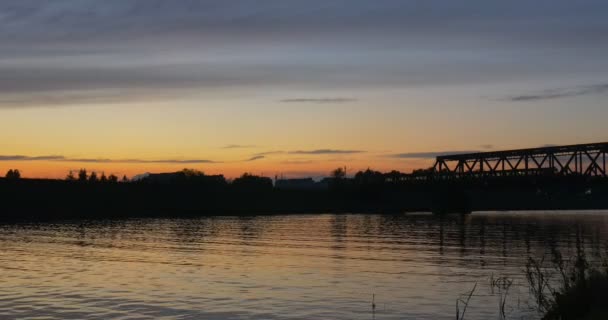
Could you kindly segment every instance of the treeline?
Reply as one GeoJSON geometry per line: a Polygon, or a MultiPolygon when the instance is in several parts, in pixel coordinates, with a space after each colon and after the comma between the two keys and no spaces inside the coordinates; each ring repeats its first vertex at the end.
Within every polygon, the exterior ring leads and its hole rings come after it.
{"type": "Polygon", "coordinates": [[[0,219],[112,218],[120,217],[201,215],[299,213],[340,213],[345,212],[401,213],[412,211],[432,211],[438,213],[466,213],[474,210],[567,209],[608,209],[608,184],[606,179],[593,179],[582,177],[547,176],[525,177],[507,177],[461,180],[421,180],[403,179],[403,174],[396,171],[383,173],[369,169],[347,177],[345,169],[336,169],[326,178],[318,182],[304,181],[322,186],[313,188],[283,188],[275,187],[272,179],[247,173],[237,178],[230,180],[221,175],[207,175],[200,171],[188,169],[173,173],[151,174],[133,179],[89,172],[83,169],[60,180],[44,179],[23,179],[19,170],[11,169],[4,178],[0,178],[0,219]]]}
{"type": "MultiPolygon", "coordinates": [[[[95,171],[88,174],[86,169],[80,169],[76,177],[73,172],[74,171],[69,171],[69,172],[65,179],[66,181],[95,182],[106,182],[115,183],[119,181],[118,177],[112,173],[107,177],[103,171],[99,177],[95,171]]],[[[124,175],[121,182],[127,182],[129,181],[126,175],[124,175]]]]}
{"type": "MultiPolygon", "coordinates": [[[[106,175],[105,172],[98,173],[94,171],[88,172],[87,169],[81,169],[77,172],[69,171],[64,180],[70,182],[86,182],[95,183],[100,182],[119,183],[159,183],[172,184],[212,184],[219,186],[233,185],[247,187],[258,187],[263,189],[272,188],[274,184],[271,178],[245,173],[235,179],[229,180],[222,175],[207,175],[201,171],[193,169],[184,169],[177,172],[154,174],[148,174],[135,180],[131,180],[125,175],[120,179],[114,174],[106,175]]],[[[338,168],[329,173],[328,177],[320,182],[330,185],[345,187],[345,186],[362,185],[377,185],[387,183],[394,184],[405,181],[407,177],[411,177],[411,174],[407,174],[396,171],[385,173],[369,169],[357,172],[352,178],[347,178],[345,168],[338,168]]],[[[5,178],[13,180],[22,178],[19,169],[11,169],[6,173],[5,178]]],[[[415,170],[414,174],[423,172],[428,173],[430,170],[415,170]]]]}

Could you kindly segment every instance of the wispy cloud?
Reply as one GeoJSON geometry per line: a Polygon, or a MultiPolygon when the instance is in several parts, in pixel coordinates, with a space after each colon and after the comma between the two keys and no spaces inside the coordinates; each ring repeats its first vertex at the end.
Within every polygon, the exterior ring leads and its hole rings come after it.
{"type": "Polygon", "coordinates": [[[570,88],[563,88],[544,90],[539,92],[521,95],[517,95],[508,97],[501,100],[505,100],[515,102],[523,102],[544,100],[574,97],[593,94],[599,94],[608,92],[608,84],[598,84],[594,85],[591,85],[574,87],[570,88]]]}
{"type": "Polygon", "coordinates": [[[330,97],[328,98],[296,98],[286,99],[280,100],[280,102],[287,103],[305,103],[326,104],[337,104],[344,103],[353,102],[357,101],[357,99],[351,98],[330,97]]]}
{"type": "Polygon", "coordinates": [[[220,162],[204,159],[163,159],[155,160],[133,159],[68,159],[65,161],[84,162],[104,162],[127,163],[156,163],[179,164],[207,164],[218,163],[220,162]]]}
{"type": "Polygon", "coordinates": [[[253,157],[260,156],[276,155],[279,154],[284,154],[287,152],[279,150],[274,150],[276,151],[268,151],[254,154],[253,157]]]}
{"type": "Polygon", "coordinates": [[[392,154],[387,156],[393,158],[412,159],[427,159],[434,158],[438,156],[449,155],[464,154],[481,152],[477,150],[469,150],[467,151],[452,151],[430,152],[424,152],[408,153],[392,154]]]}
{"type": "Polygon", "coordinates": [[[313,163],[313,161],[311,160],[284,160],[286,161],[282,161],[281,164],[293,165],[308,164],[313,163]]]}
{"type": "Polygon", "coordinates": [[[475,0],[454,8],[439,0],[425,1],[424,7],[413,1],[370,1],[366,0],[332,1],[317,0],[284,2],[279,0],[255,2],[245,0],[223,1],[153,1],[131,0],[102,1],[86,0],[59,0],[51,1],[1,0],[0,5],[0,71],[0,107],[55,106],[132,101],[172,100],[202,93],[231,97],[239,96],[241,88],[263,92],[278,88],[307,90],[267,99],[298,104],[329,103],[348,103],[356,100],[346,90],[358,95],[368,88],[397,88],[458,83],[485,83],[518,77],[536,79],[539,75],[566,76],[586,75],[591,70],[598,73],[605,72],[607,1],[554,0],[530,5],[528,0],[515,0],[499,2],[475,0]],[[530,54],[549,48],[577,48],[575,60],[571,50],[556,50],[551,56],[530,54]],[[502,39],[500,47],[492,46],[497,36],[502,39]],[[484,68],[477,68],[480,56],[484,57],[484,68]],[[526,15],[517,14],[522,6],[526,7],[526,15]],[[341,91],[325,91],[335,87],[341,91]]]}
{"type": "Polygon", "coordinates": [[[254,156],[246,160],[245,161],[245,162],[249,162],[263,159],[266,157],[262,155],[257,155],[255,156],[254,156]]]}
{"type": "MultiPolygon", "coordinates": [[[[391,154],[386,156],[390,158],[413,159],[431,159],[440,156],[454,155],[476,153],[491,152],[493,151],[489,149],[493,149],[497,148],[493,145],[481,145],[480,147],[485,150],[454,150],[431,152],[417,152],[407,153],[391,154]]],[[[544,145],[538,146],[538,148],[551,147],[558,146],[554,144],[546,144],[544,145]]]]}
{"type": "Polygon", "coordinates": [[[230,144],[225,146],[221,148],[224,149],[243,149],[254,148],[257,146],[253,145],[244,145],[234,144],[230,144]]]}
{"type": "Polygon", "coordinates": [[[145,159],[119,159],[97,158],[72,158],[58,155],[36,156],[12,155],[0,155],[0,161],[47,161],[70,162],[93,163],[154,163],[177,164],[206,164],[219,163],[215,161],[204,159],[155,159],[151,160],[145,159]]]}
{"type": "Polygon", "coordinates": [[[316,150],[305,150],[289,151],[288,154],[310,155],[328,155],[349,154],[354,154],[363,153],[366,151],[354,150],[347,150],[325,149],[318,149],[316,150]]]}
{"type": "Polygon", "coordinates": [[[293,151],[276,150],[268,151],[254,154],[253,157],[275,155],[283,154],[292,155],[341,155],[352,154],[365,153],[365,151],[357,150],[328,149],[316,149],[312,150],[291,150],[293,151]]]}
{"type": "Polygon", "coordinates": [[[61,161],[65,160],[65,157],[57,155],[39,156],[29,157],[31,156],[15,155],[0,155],[0,161],[61,161]]]}

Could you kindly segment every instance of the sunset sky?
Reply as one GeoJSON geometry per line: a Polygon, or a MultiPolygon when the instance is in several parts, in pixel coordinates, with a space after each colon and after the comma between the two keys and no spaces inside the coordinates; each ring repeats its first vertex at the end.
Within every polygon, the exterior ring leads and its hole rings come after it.
{"type": "Polygon", "coordinates": [[[264,0],[197,1],[193,0],[4,0],[0,2],[0,174],[17,167],[28,177],[64,177],[70,169],[84,168],[122,175],[174,171],[187,167],[233,177],[247,171],[256,174],[319,177],[342,165],[352,172],[367,168],[407,171],[431,165],[433,154],[608,141],[608,1],[536,0],[484,1],[406,0],[264,0]]]}

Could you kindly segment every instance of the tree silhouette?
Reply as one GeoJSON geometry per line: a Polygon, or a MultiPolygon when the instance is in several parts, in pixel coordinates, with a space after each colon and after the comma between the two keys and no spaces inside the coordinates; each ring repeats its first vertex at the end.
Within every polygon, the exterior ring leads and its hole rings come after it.
{"type": "Polygon", "coordinates": [[[80,169],[78,175],[78,180],[81,181],[87,181],[87,177],[88,178],[86,169],[80,169]]]}
{"type": "Polygon", "coordinates": [[[129,182],[129,180],[126,175],[123,175],[122,182],[124,183],[129,182]]]}
{"type": "Polygon", "coordinates": [[[384,180],[384,175],[380,172],[372,170],[369,167],[368,169],[364,171],[360,171],[356,174],[355,175],[354,179],[357,184],[368,185],[373,184],[371,185],[376,185],[384,183],[385,179],[384,180]]]}
{"type": "Polygon", "coordinates": [[[6,173],[5,178],[13,180],[20,179],[21,175],[19,170],[17,169],[11,169],[6,173]]]}
{"type": "Polygon", "coordinates": [[[400,181],[400,180],[403,175],[401,172],[394,170],[393,170],[390,172],[385,174],[385,175],[392,183],[396,183],[400,181]]]}
{"type": "Polygon", "coordinates": [[[266,177],[256,176],[250,173],[244,173],[241,177],[237,178],[232,181],[232,186],[238,189],[244,189],[260,191],[272,189],[273,188],[272,179],[266,177]]]}
{"type": "Polygon", "coordinates": [[[421,169],[416,169],[412,171],[412,174],[416,175],[420,175],[431,174],[433,171],[433,167],[429,167],[431,168],[421,169]]]}
{"type": "Polygon", "coordinates": [[[108,180],[110,183],[114,183],[118,182],[118,177],[116,175],[112,174],[110,174],[108,178],[108,180]]]}
{"type": "Polygon", "coordinates": [[[102,172],[102,174],[100,178],[100,182],[104,183],[108,181],[107,176],[106,178],[105,172],[102,172]]]}
{"type": "Polygon", "coordinates": [[[65,180],[69,181],[73,181],[77,179],[75,177],[72,170],[70,170],[65,180]]]}
{"type": "Polygon", "coordinates": [[[200,177],[205,176],[204,172],[195,169],[191,169],[185,168],[180,172],[183,173],[187,178],[200,177]]]}
{"type": "Polygon", "coordinates": [[[333,179],[338,180],[342,179],[346,177],[346,172],[345,168],[340,167],[332,171],[330,175],[333,179]]]}
{"type": "Polygon", "coordinates": [[[89,178],[89,182],[97,182],[98,180],[98,178],[96,172],[93,171],[90,175],[89,178]]]}

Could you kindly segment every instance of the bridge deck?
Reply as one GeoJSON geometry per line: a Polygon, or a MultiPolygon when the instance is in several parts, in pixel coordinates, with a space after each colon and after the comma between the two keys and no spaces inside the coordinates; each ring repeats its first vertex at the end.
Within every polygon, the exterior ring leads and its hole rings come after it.
{"type": "Polygon", "coordinates": [[[495,175],[499,176],[512,175],[527,175],[541,172],[545,174],[550,173],[565,175],[606,176],[606,153],[608,153],[608,142],[598,143],[545,147],[522,149],[488,152],[437,156],[432,175],[454,177],[476,175],[495,175]]]}

